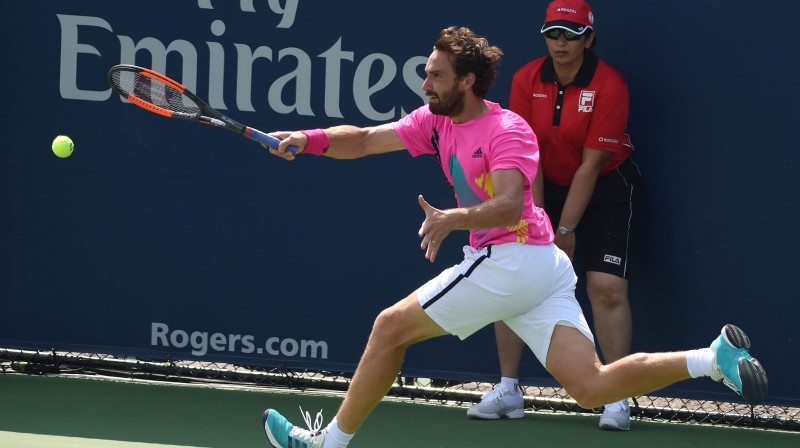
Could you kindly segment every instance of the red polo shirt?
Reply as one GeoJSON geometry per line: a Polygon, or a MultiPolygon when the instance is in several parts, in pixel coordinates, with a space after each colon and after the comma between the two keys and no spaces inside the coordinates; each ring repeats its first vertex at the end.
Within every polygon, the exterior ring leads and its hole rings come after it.
{"type": "Polygon", "coordinates": [[[602,167],[600,177],[617,168],[630,154],[633,148],[626,131],[629,108],[629,94],[625,80],[616,70],[600,60],[591,52],[586,52],[582,66],[572,83],[562,89],[558,84],[550,56],[534,60],[521,68],[514,74],[508,108],[524,118],[536,133],[540,149],[540,164],[545,177],[549,182],[559,185],[570,185],[577,169],[581,165],[584,147],[611,152],[611,156],[602,167]]]}

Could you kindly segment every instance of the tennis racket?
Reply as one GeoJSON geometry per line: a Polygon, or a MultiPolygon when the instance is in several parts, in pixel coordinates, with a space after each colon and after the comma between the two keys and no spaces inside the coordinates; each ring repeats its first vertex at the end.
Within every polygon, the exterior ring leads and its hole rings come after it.
{"type": "MultiPolygon", "coordinates": [[[[256,129],[242,124],[218,112],[179,83],[164,75],[149,69],[127,64],[121,64],[110,68],[108,75],[108,80],[113,90],[132,103],[162,116],[203,123],[226,129],[237,133],[273,148],[278,148],[279,140],[256,129]]],[[[286,149],[296,154],[297,146],[290,146],[286,149]]]]}

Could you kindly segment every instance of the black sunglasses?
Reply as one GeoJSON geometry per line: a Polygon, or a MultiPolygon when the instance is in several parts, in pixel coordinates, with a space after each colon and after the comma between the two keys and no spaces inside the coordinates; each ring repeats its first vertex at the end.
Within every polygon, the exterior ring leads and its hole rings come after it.
{"type": "Polygon", "coordinates": [[[567,41],[576,41],[580,39],[583,34],[578,34],[568,30],[560,28],[554,28],[549,30],[544,33],[547,38],[551,39],[556,40],[563,34],[567,41]]]}

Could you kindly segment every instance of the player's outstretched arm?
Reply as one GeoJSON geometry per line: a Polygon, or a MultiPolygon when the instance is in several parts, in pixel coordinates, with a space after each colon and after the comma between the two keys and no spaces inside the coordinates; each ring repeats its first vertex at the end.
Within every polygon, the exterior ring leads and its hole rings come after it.
{"type": "Polygon", "coordinates": [[[330,140],[330,147],[326,154],[327,156],[338,159],[351,159],[405,149],[405,146],[390,122],[379,126],[362,128],[346,125],[329,128],[325,130],[330,140]]]}
{"type": "Polygon", "coordinates": [[[298,146],[297,154],[305,153],[310,154],[323,155],[338,159],[351,159],[405,149],[405,146],[390,122],[379,126],[362,128],[350,125],[342,125],[324,129],[288,132],[275,132],[270,134],[282,141],[277,149],[270,149],[271,153],[287,160],[294,160],[295,155],[285,149],[291,145],[298,146]]]}

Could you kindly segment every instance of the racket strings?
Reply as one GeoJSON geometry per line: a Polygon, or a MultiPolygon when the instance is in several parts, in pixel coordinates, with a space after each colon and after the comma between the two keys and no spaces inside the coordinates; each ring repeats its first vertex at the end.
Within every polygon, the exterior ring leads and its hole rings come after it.
{"type": "Polygon", "coordinates": [[[179,113],[194,116],[198,116],[202,113],[200,107],[191,99],[178,90],[160,81],[133,71],[116,71],[111,74],[111,82],[126,98],[130,95],[143,101],[168,110],[179,113]]]}

